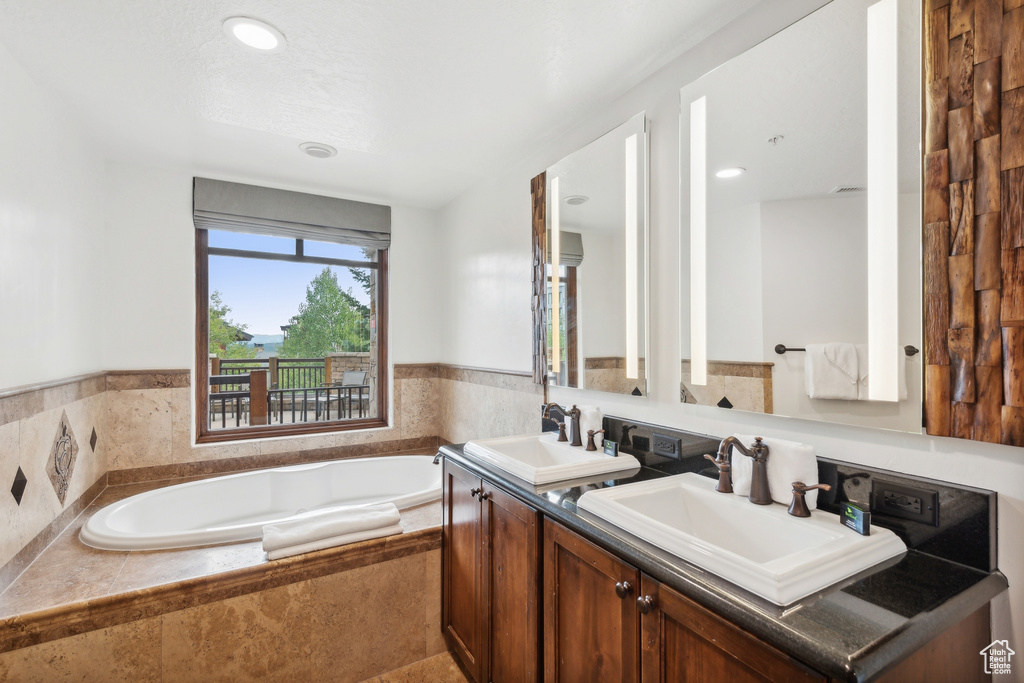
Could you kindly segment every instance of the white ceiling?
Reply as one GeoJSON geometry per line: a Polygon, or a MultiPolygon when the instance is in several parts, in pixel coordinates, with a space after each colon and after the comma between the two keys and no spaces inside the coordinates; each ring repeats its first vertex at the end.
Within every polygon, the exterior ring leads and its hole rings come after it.
{"type": "Polygon", "coordinates": [[[81,117],[110,158],[161,164],[184,164],[222,174],[264,177],[290,184],[429,207],[441,207],[491,170],[510,165],[538,143],[582,119],[754,5],[757,0],[573,0],[297,0],[286,2],[263,0],[0,0],[0,41],[37,81],[55,89],[81,117]],[[276,26],[287,36],[288,48],[279,54],[254,54],[226,40],[221,21],[235,15],[255,16],[276,26]],[[339,157],[322,161],[301,155],[296,145],[309,139],[338,147],[339,157]]]}

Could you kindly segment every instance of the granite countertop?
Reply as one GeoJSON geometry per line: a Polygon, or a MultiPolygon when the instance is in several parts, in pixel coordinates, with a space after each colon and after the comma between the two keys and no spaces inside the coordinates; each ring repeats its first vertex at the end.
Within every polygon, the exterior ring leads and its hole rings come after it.
{"type": "Polygon", "coordinates": [[[589,513],[577,509],[577,501],[585,491],[663,477],[686,471],[702,471],[708,463],[702,457],[712,440],[685,448],[679,460],[635,454],[643,465],[638,473],[589,483],[566,482],[537,487],[500,470],[490,468],[465,455],[461,445],[444,446],[441,453],[525,501],[548,516],[636,566],[644,572],[740,626],[770,644],[833,679],[863,682],[872,680],[1008,588],[1006,578],[996,570],[987,571],[910,547],[905,555],[872,568],[785,607],[779,607],[688,562],[667,553],[589,513]]]}

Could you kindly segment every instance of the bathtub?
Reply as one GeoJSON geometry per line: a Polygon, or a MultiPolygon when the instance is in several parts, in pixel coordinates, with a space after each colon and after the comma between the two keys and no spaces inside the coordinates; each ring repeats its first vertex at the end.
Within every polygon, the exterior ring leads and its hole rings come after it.
{"type": "Polygon", "coordinates": [[[92,516],[81,529],[80,540],[90,547],[112,550],[154,550],[246,541],[260,539],[263,525],[295,517],[307,512],[339,506],[392,502],[401,510],[441,498],[442,468],[433,464],[431,455],[410,455],[340,460],[241,473],[165,487],[133,496],[107,506],[92,516]]]}

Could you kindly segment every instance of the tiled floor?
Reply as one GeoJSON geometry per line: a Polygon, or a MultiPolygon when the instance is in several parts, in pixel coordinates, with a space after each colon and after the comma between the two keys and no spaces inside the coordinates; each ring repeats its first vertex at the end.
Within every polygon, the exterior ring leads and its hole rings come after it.
{"type": "MultiPolygon", "coordinates": [[[[84,545],[78,538],[80,528],[90,516],[106,505],[131,495],[168,485],[164,482],[110,486],[0,595],[0,618],[86,600],[264,564],[268,561],[259,541],[174,550],[129,552],[97,550],[84,545]]],[[[401,512],[404,532],[441,527],[441,505],[438,501],[401,512]]]]}
{"type": "Polygon", "coordinates": [[[369,680],[363,683],[469,683],[450,653],[445,652],[440,654],[392,671],[369,680]]]}

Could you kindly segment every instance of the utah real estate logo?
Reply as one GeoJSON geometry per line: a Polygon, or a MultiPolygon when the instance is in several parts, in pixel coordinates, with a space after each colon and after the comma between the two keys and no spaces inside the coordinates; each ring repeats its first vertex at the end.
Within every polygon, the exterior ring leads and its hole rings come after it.
{"type": "Polygon", "coordinates": [[[981,650],[979,654],[984,658],[984,673],[989,674],[1011,674],[1011,659],[1015,652],[1010,648],[1007,640],[995,640],[985,648],[981,650]]]}

